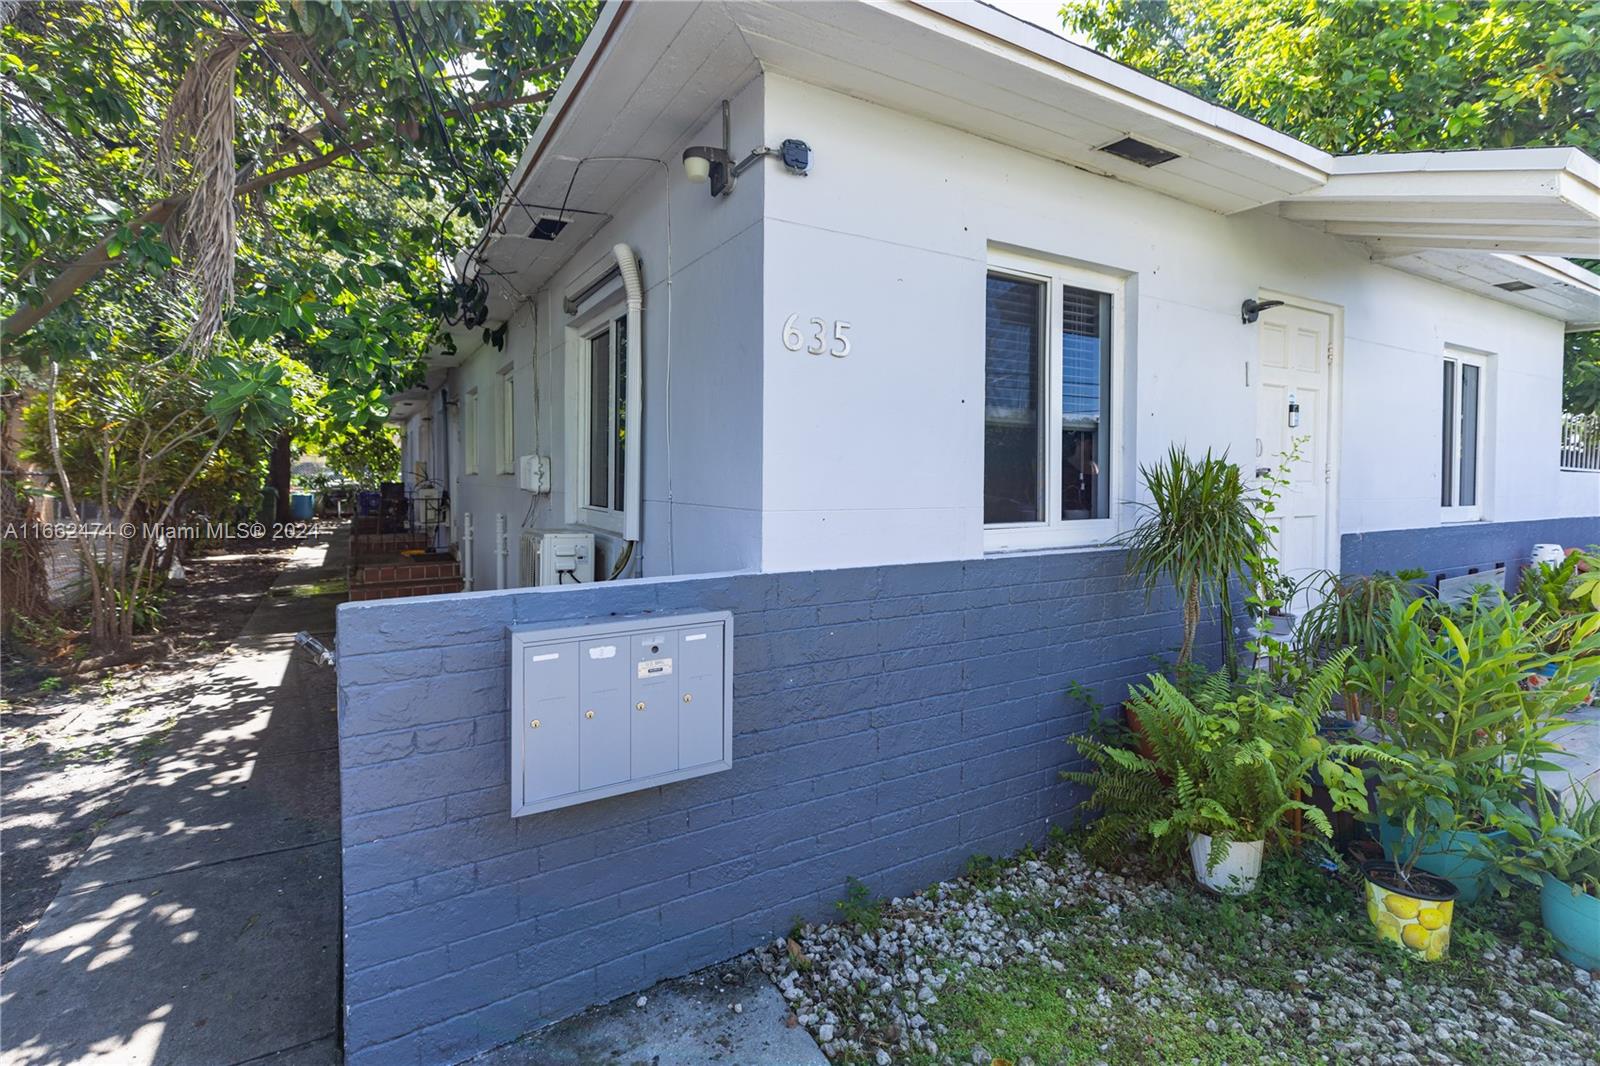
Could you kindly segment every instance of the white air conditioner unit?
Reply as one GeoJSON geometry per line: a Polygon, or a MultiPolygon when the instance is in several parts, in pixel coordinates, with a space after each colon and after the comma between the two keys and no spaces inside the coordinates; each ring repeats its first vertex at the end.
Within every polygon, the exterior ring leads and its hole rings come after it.
{"type": "Polygon", "coordinates": [[[519,585],[523,587],[591,583],[594,578],[594,538],[592,533],[562,532],[529,530],[522,533],[519,557],[519,585]]]}

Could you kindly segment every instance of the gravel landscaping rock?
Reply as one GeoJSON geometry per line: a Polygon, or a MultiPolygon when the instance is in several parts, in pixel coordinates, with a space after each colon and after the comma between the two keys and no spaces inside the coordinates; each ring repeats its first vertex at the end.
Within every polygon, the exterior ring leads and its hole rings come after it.
{"type": "Polygon", "coordinates": [[[1489,900],[1458,911],[1450,959],[1430,965],[1413,960],[1371,936],[1357,888],[1300,864],[1284,861],[1256,895],[1237,900],[1209,897],[1180,877],[1130,876],[1103,871],[1066,848],[930,887],[920,895],[883,901],[872,928],[844,924],[805,926],[757,953],[761,965],[830,1059],[845,1063],[989,1064],[993,1062],[1162,1061],[1593,1064],[1600,1061],[1600,982],[1540,948],[1511,942],[1536,908],[1518,914],[1489,900]]]}

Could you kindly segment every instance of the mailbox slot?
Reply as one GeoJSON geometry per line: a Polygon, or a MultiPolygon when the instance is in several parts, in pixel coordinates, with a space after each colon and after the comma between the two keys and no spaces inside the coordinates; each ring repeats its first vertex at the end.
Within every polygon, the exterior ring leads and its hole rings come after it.
{"type": "Polygon", "coordinates": [[[620,621],[556,628],[513,627],[509,630],[512,815],[526,815],[662,785],[731,768],[732,756],[732,617],[729,611],[620,621]]]}

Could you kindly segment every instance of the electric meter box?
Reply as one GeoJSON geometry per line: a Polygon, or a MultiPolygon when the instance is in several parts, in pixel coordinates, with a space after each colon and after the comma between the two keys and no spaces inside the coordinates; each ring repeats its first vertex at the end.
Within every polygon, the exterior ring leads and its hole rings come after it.
{"type": "Polygon", "coordinates": [[[732,615],[727,611],[636,619],[558,628],[518,627],[509,628],[511,814],[517,816],[533,814],[730,769],[732,761],[732,615]]]}

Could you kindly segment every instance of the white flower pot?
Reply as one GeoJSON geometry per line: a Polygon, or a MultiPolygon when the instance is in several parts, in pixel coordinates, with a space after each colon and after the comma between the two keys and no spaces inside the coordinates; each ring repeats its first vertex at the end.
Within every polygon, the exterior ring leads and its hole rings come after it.
{"type": "Polygon", "coordinates": [[[1225,857],[1212,869],[1208,870],[1212,841],[1209,835],[1191,833],[1190,838],[1190,855],[1196,878],[1203,886],[1220,893],[1232,895],[1244,895],[1254,890],[1259,876],[1265,841],[1231,842],[1225,857]]]}

